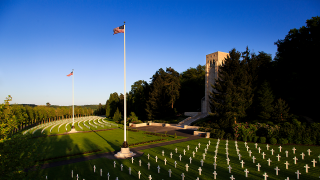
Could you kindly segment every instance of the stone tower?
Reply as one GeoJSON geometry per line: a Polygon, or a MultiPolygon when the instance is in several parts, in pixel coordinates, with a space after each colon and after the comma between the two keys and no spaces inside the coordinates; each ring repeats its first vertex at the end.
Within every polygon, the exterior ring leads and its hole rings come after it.
{"type": "Polygon", "coordinates": [[[228,53],[217,51],[217,52],[210,54],[206,55],[206,67],[205,72],[206,70],[205,77],[205,96],[202,101],[202,105],[201,112],[206,114],[210,112],[211,112],[209,101],[210,92],[212,92],[213,88],[212,90],[211,84],[214,84],[215,82],[215,78],[219,77],[218,76],[218,67],[222,65],[222,63],[224,60],[230,54],[228,53]]]}

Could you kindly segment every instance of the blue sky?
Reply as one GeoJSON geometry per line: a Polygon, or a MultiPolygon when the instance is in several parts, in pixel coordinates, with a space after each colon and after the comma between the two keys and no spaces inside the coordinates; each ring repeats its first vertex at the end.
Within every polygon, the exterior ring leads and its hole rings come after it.
{"type": "Polygon", "coordinates": [[[263,1],[227,0],[223,1],[207,0],[149,0],[145,1],[85,0],[69,1],[61,0],[32,0],[24,1],[0,0],[0,99],[4,100],[10,94],[13,98],[12,103],[44,105],[47,101],[54,105],[72,105],[72,78],[67,76],[74,68],[74,89],[75,105],[94,104],[105,103],[111,92],[124,93],[124,38],[123,33],[113,35],[113,29],[126,23],[126,66],[127,92],[129,92],[133,83],[139,80],[150,81],[150,77],[160,68],[172,67],[180,73],[199,64],[204,65],[206,55],[217,51],[228,52],[234,47],[241,52],[248,46],[251,51],[257,53],[261,51],[275,55],[277,48],[274,44],[278,39],[284,39],[290,29],[304,27],[307,19],[320,15],[320,1],[314,0],[297,1],[273,0],[263,1]]]}

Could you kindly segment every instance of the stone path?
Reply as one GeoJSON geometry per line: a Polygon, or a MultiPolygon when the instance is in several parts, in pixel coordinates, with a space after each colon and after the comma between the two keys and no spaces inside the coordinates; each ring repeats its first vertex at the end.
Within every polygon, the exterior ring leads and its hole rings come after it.
{"type": "MultiPolygon", "coordinates": [[[[157,147],[171,144],[183,142],[202,138],[204,137],[194,136],[193,134],[193,130],[183,129],[179,129],[172,127],[151,126],[144,126],[146,127],[130,128],[132,129],[136,129],[144,131],[152,132],[156,131],[156,133],[160,133],[164,134],[166,130],[167,132],[166,134],[170,135],[174,135],[176,133],[177,136],[183,136],[188,138],[181,139],[165,142],[154,144],[143,146],[132,148],[129,150],[137,154],[133,157],[138,157],[143,155],[143,152],[139,151],[142,150],[157,147]]],[[[48,168],[65,165],[75,163],[101,158],[116,159],[114,156],[119,151],[115,151],[113,152],[112,152],[97,154],[89,156],[72,159],[49,163],[43,165],[42,168],[48,168]]]]}

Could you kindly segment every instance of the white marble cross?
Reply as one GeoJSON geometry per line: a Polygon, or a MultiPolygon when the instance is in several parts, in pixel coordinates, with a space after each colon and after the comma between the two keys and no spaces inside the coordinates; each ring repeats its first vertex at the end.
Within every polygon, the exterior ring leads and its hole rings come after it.
{"type": "Polygon", "coordinates": [[[123,164],[119,165],[121,166],[121,171],[123,171],[123,164]]]}
{"type": "Polygon", "coordinates": [[[76,175],[77,179],[78,180],[79,177],[77,173],[77,177],[76,175]]]}
{"type": "Polygon", "coordinates": [[[168,170],[169,173],[169,177],[171,177],[171,173],[172,173],[171,169],[168,170]]]}
{"type": "Polygon", "coordinates": [[[279,162],[281,157],[279,154],[276,156],[278,159],[279,162]]]}
{"type": "Polygon", "coordinates": [[[175,148],[175,152],[177,153],[177,148],[175,148]]]}
{"type": "Polygon", "coordinates": [[[138,178],[140,179],[141,172],[139,170],[138,173],[138,178]]]}
{"type": "Polygon", "coordinates": [[[286,163],[283,163],[286,165],[286,169],[288,169],[288,165],[290,165],[287,160],[286,163]]]}
{"type": "Polygon", "coordinates": [[[294,173],[297,174],[297,179],[299,179],[299,175],[302,174],[298,172],[300,171],[298,170],[294,173]]]}
{"type": "Polygon", "coordinates": [[[248,152],[249,154],[249,156],[250,158],[252,153],[250,149],[248,152]]]}
{"type": "Polygon", "coordinates": [[[205,161],[205,158],[206,154],[204,152],[203,154],[203,158],[205,161]]]}
{"type": "Polygon", "coordinates": [[[280,171],[280,170],[277,165],[276,168],[274,170],[276,171],[276,175],[278,175],[278,171],[280,171]]]}
{"type": "Polygon", "coordinates": [[[258,149],[259,153],[260,153],[261,149],[260,146],[258,149]]]}
{"type": "Polygon", "coordinates": [[[245,147],[247,146],[247,142],[244,143],[245,147]]]}
{"type": "Polygon", "coordinates": [[[248,152],[249,146],[246,147],[246,148],[248,152]]]}
{"type": "Polygon", "coordinates": [[[296,159],[296,155],[293,159],[294,160],[294,164],[296,164],[296,162],[298,159],[297,157],[296,159]]]}
{"type": "Polygon", "coordinates": [[[158,164],[157,170],[158,168],[158,173],[160,173],[160,166],[158,164]]]}
{"type": "Polygon", "coordinates": [[[285,154],[286,152],[286,157],[288,157],[288,151],[286,149],[285,154]]]}
{"type": "Polygon", "coordinates": [[[150,174],[148,178],[150,180],[152,180],[152,176],[150,174]]]}
{"type": "Polygon", "coordinates": [[[173,155],[171,151],[170,156],[172,159],[172,155],[173,155]]]}
{"type": "Polygon", "coordinates": [[[134,158],[132,156],[131,161],[132,159],[132,163],[133,165],[134,158]]]}
{"type": "Polygon", "coordinates": [[[203,162],[204,162],[202,158],[201,160],[200,163],[201,161],[201,166],[203,166],[203,162]]]}
{"type": "Polygon", "coordinates": [[[205,150],[205,154],[207,154],[207,149],[205,148],[204,152],[205,150]]]}
{"type": "Polygon", "coordinates": [[[107,177],[108,175],[108,180],[109,180],[110,175],[108,171],[107,177]]]}
{"type": "Polygon", "coordinates": [[[267,161],[268,161],[268,166],[270,166],[270,163],[272,162],[269,157],[267,161]]]}
{"type": "Polygon", "coordinates": [[[249,171],[246,169],[244,170],[245,174],[245,177],[249,177],[248,176],[249,171]]]}
{"type": "Polygon", "coordinates": [[[215,171],[216,169],[216,167],[217,165],[215,161],[213,164],[214,166],[215,171]]]}
{"type": "Polygon", "coordinates": [[[210,144],[210,139],[208,142],[209,146],[210,144]]]}
{"type": "Polygon", "coordinates": [[[267,175],[266,171],[263,175],[264,176],[264,180],[267,180],[268,175],[267,175]]]}
{"type": "Polygon", "coordinates": [[[189,145],[187,145],[187,149],[189,150],[189,145]]]}
{"type": "Polygon", "coordinates": [[[267,150],[269,150],[269,146],[270,147],[267,143],[266,148],[267,146],[267,150]]]}
{"type": "Polygon", "coordinates": [[[186,167],[186,171],[188,171],[188,169],[189,165],[187,164],[184,166],[186,167]]]}
{"type": "Polygon", "coordinates": [[[150,169],[150,162],[147,163],[148,169],[149,171],[150,169]]]}
{"type": "Polygon", "coordinates": [[[166,166],[166,164],[167,161],[165,157],[164,162],[166,166]]]}
{"type": "Polygon", "coordinates": [[[182,176],[182,180],[184,180],[184,178],[185,176],[183,172],[181,175],[182,176]]]}
{"type": "Polygon", "coordinates": [[[150,156],[148,153],[147,157],[148,155],[148,161],[150,156]]]}
{"type": "Polygon", "coordinates": [[[312,152],[309,148],[307,151],[309,156],[310,156],[311,151],[312,152]]]}
{"type": "Polygon", "coordinates": [[[293,153],[294,155],[296,150],[294,146],[293,148],[292,151],[293,149],[293,153]]]}
{"type": "Polygon", "coordinates": [[[96,168],[94,164],[93,170],[94,168],[94,173],[96,169],[96,168]]]}
{"type": "Polygon", "coordinates": [[[100,176],[102,176],[102,169],[100,169],[100,176]]]}
{"type": "Polygon", "coordinates": [[[227,164],[229,165],[230,159],[229,158],[225,159],[227,160],[227,164]]]}
{"type": "MultiPolygon", "coordinates": [[[[118,177],[116,177],[116,180],[118,180],[118,177]]],[[[151,179],[152,179],[152,178],[151,177],[151,179]]]]}
{"type": "Polygon", "coordinates": [[[232,174],[230,178],[231,180],[235,180],[235,179],[232,174]]]}
{"type": "Polygon", "coordinates": [[[196,146],[195,148],[197,153],[198,147],[196,146]]]}
{"type": "Polygon", "coordinates": [[[277,147],[279,148],[279,152],[281,152],[282,148],[281,146],[277,147]]]}
{"type": "Polygon", "coordinates": [[[302,151],[302,154],[299,154],[302,156],[302,160],[303,160],[305,155],[302,151]]]}
{"type": "Polygon", "coordinates": [[[193,157],[195,157],[195,152],[193,151],[192,155],[193,153],[193,157]]]}
{"type": "Polygon", "coordinates": [[[129,175],[131,175],[131,167],[129,167],[129,175]]]}
{"type": "Polygon", "coordinates": [[[315,163],[317,163],[317,160],[316,162],[314,158],[313,161],[310,161],[313,163],[313,167],[315,167],[315,163]]]}
{"type": "Polygon", "coordinates": [[[156,163],[158,158],[156,155],[155,157],[156,163]]]}
{"type": "Polygon", "coordinates": [[[253,163],[255,163],[255,159],[256,159],[254,155],[252,158],[253,159],[253,163]]]}
{"type": "Polygon", "coordinates": [[[245,164],[245,163],[242,159],[240,163],[241,163],[241,168],[243,168],[243,164],[245,164]]]}
{"type": "Polygon", "coordinates": [[[200,149],[200,144],[201,146],[200,142],[198,144],[200,149]]]}
{"type": "Polygon", "coordinates": [[[229,153],[228,152],[224,153],[226,154],[226,158],[228,158],[229,153]]]}
{"type": "Polygon", "coordinates": [[[141,158],[139,161],[139,166],[141,166],[141,158]]]}
{"type": "Polygon", "coordinates": [[[177,162],[175,160],[174,165],[175,163],[175,167],[176,169],[177,162]]]}
{"type": "Polygon", "coordinates": [[[264,160],[266,154],[263,152],[262,155],[264,160]]]}
{"type": "Polygon", "coordinates": [[[308,173],[308,169],[310,168],[307,163],[304,167],[306,168],[306,173],[308,173]]]}
{"type": "Polygon", "coordinates": [[[238,154],[239,160],[241,160],[241,156],[242,158],[241,154],[238,154]]]}
{"type": "Polygon", "coordinates": [[[231,173],[231,170],[232,168],[229,164],[228,169],[229,169],[229,173],[231,173]]]}
{"type": "Polygon", "coordinates": [[[185,154],[186,150],[184,149],[183,151],[185,156],[185,154]]]}
{"type": "Polygon", "coordinates": [[[216,155],[213,157],[215,161],[216,163],[217,156],[216,155]]]}
{"type": "Polygon", "coordinates": [[[190,165],[192,161],[192,160],[191,156],[189,159],[190,161],[190,165]]]}
{"type": "Polygon", "coordinates": [[[73,169],[71,172],[71,176],[73,179],[73,169]]]}
{"type": "Polygon", "coordinates": [[[256,149],[258,144],[256,143],[255,143],[255,147],[256,149]]]}
{"type": "Polygon", "coordinates": [[[258,171],[260,171],[261,164],[260,166],[259,162],[256,166],[257,166],[258,171]]]}
{"type": "Polygon", "coordinates": [[[236,151],[237,151],[237,155],[238,155],[240,150],[237,148],[236,151]]]}
{"type": "Polygon", "coordinates": [[[216,171],[213,172],[214,178],[215,179],[216,179],[216,175],[217,175],[216,171]]]}
{"type": "Polygon", "coordinates": [[[208,150],[209,144],[206,145],[206,146],[208,150]]]}
{"type": "Polygon", "coordinates": [[[114,169],[116,166],[116,162],[114,160],[114,169]]]}
{"type": "Polygon", "coordinates": [[[162,150],[162,156],[164,156],[164,150],[162,150]]]}
{"type": "Polygon", "coordinates": [[[198,170],[199,170],[199,175],[201,175],[201,172],[202,170],[200,166],[198,170]]]}
{"type": "Polygon", "coordinates": [[[181,162],[182,155],[180,153],[179,157],[181,162]]]}
{"type": "Polygon", "coordinates": [[[271,155],[275,154],[274,153],[274,150],[272,148],[271,150],[271,155]]]}

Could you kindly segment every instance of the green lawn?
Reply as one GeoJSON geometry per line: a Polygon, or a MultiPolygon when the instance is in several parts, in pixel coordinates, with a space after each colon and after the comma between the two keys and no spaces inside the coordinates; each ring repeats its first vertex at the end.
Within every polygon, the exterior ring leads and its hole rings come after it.
{"type": "MultiPolygon", "coordinates": [[[[93,132],[85,133],[77,133],[64,135],[41,137],[39,138],[45,138],[45,143],[42,144],[40,148],[40,152],[44,153],[44,159],[73,155],[86,152],[102,150],[96,153],[110,152],[120,150],[122,144],[124,139],[124,133],[122,129],[117,128],[104,131],[93,132]]],[[[152,135],[144,134],[143,135],[144,131],[135,132],[127,131],[127,142],[130,144],[144,142],[161,139],[161,137],[152,135]]],[[[179,139],[184,137],[173,138],[173,136],[169,136],[171,137],[166,137],[167,141],[179,139]]],[[[64,159],[75,158],[73,157],[68,157],[64,159]]],[[[138,145],[136,146],[130,146],[133,147],[142,146],[138,145]]],[[[37,138],[32,139],[37,141],[37,138]]],[[[160,142],[165,142],[164,140],[160,142]]]]}
{"type": "Polygon", "coordinates": [[[140,157],[134,158],[134,162],[132,165],[131,159],[121,160],[116,160],[116,168],[113,167],[114,160],[104,158],[57,167],[45,169],[39,172],[39,179],[45,179],[45,175],[50,179],[71,179],[71,169],[74,173],[74,179],[76,179],[76,174],[79,174],[79,179],[107,179],[107,174],[109,171],[110,179],[120,178],[118,179],[138,179],[137,171],[141,172],[141,179],[147,179],[150,174],[153,180],[158,179],[169,179],[168,169],[172,169],[172,174],[170,179],[182,179],[180,174],[185,173],[185,180],[194,179],[198,177],[202,180],[213,179],[213,171],[217,172],[217,179],[230,179],[231,174],[235,179],[263,179],[264,171],[269,175],[268,179],[287,179],[285,178],[296,179],[297,177],[295,173],[298,169],[301,172],[300,179],[317,179],[320,175],[320,165],[318,156],[320,156],[320,146],[312,146],[284,145],[280,153],[277,145],[271,145],[268,151],[265,144],[258,144],[262,152],[266,153],[265,159],[262,159],[262,156],[255,147],[254,143],[248,143],[249,148],[252,152],[252,156],[256,157],[256,163],[253,163],[251,158],[248,153],[243,142],[238,141],[238,145],[242,159],[245,163],[242,169],[236,150],[235,142],[230,140],[228,144],[230,164],[232,168],[231,173],[228,172],[226,157],[226,140],[221,140],[218,147],[217,164],[218,164],[215,171],[213,165],[214,160],[213,158],[216,147],[217,139],[211,139],[211,145],[210,145],[202,168],[203,170],[200,176],[198,169],[201,166],[200,161],[203,157],[204,149],[209,139],[205,138],[144,150],[144,155],[140,157]],[[192,152],[200,141],[201,145],[190,165],[189,157],[192,157],[192,152]],[[304,167],[307,163],[311,167],[307,174],[304,167]],[[278,177],[274,169],[277,165],[280,170],[278,177]],[[311,162],[314,158],[318,162],[314,168],[311,162]],[[288,171],[285,167],[285,160],[290,163],[288,171]],[[303,161],[300,157],[303,151],[306,155],[303,161]],[[295,155],[299,159],[295,165],[293,159],[295,155]],[[271,166],[268,166],[267,158],[272,159],[271,166]],[[261,163],[261,170],[257,171],[257,163],[261,163]],[[246,178],[244,171],[246,168],[249,172],[248,177],[246,178]],[[123,172],[120,171],[120,164],[124,164],[123,172]],[[306,149],[311,149],[311,154],[309,157],[306,149]],[[186,172],[185,164],[189,164],[189,170],[186,172]],[[127,172],[130,166],[132,169],[131,175],[127,172]],[[101,168],[103,171],[103,176],[98,175],[101,168]],[[281,155],[280,161],[277,161],[277,154],[281,155]],[[96,173],[93,173],[93,166],[96,165],[96,173]],[[166,165],[164,165],[164,157],[168,160],[166,165]],[[174,160],[178,163],[176,169],[174,166],[174,160]],[[180,154],[183,156],[181,162],[178,157],[180,154]],[[292,149],[294,147],[297,149],[294,155],[292,149]],[[149,161],[151,165],[149,171],[147,164],[149,161]],[[274,155],[271,155],[271,149],[275,150],[274,155]],[[165,150],[165,156],[161,155],[162,150],[165,150]],[[158,173],[157,166],[160,165],[160,173],[158,173]],[[185,155],[183,155],[183,148],[187,151],[185,155]],[[285,153],[286,149],[289,153],[287,158],[285,153]],[[172,159],[170,157],[170,152],[174,153],[172,159]],[[155,156],[158,156],[158,162],[155,162],[155,156]],[[139,160],[142,160],[142,166],[139,166],[139,160]],[[187,150],[187,145],[190,145],[190,151],[187,150]],[[175,148],[178,148],[178,153],[175,153],[175,148]],[[150,159],[148,160],[147,154],[150,154],[150,159]]]}

